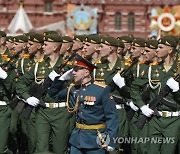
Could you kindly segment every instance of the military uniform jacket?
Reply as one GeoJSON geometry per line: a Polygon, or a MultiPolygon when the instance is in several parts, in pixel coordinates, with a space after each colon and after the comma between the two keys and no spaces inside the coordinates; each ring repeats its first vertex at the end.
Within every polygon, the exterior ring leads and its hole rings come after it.
{"type": "MultiPolygon", "coordinates": [[[[115,147],[115,143],[113,141],[113,137],[117,137],[118,127],[118,116],[114,101],[110,98],[110,91],[111,91],[110,87],[102,87],[99,83],[95,82],[90,82],[83,86],[72,86],[72,87],[69,92],[69,102],[71,107],[74,107],[77,102],[79,103],[78,108],[76,112],[76,122],[83,124],[89,125],[96,124],[106,123],[106,127],[102,129],[98,130],[101,132],[108,132],[110,136],[110,141],[109,145],[113,147],[115,147]]],[[[72,133],[70,139],[70,143],[74,146],[78,148],[86,148],[90,149],[99,147],[96,141],[97,135],[97,130],[87,130],[76,128],[75,128],[72,133]]],[[[67,96],[68,88],[62,89],[62,85],[64,84],[64,81],[61,81],[56,78],[51,87],[49,91],[49,95],[53,97],[57,100],[68,97],[67,96]]]]}
{"type": "MultiPolygon", "coordinates": [[[[16,91],[20,97],[26,99],[32,96],[31,92],[30,91],[30,87],[37,87],[32,89],[34,90],[38,90],[38,86],[41,86],[46,78],[48,78],[49,73],[53,70],[57,68],[61,63],[62,65],[62,57],[60,57],[54,66],[55,67],[51,67],[50,64],[49,59],[43,60],[42,60],[38,62],[27,72],[22,76],[20,77],[18,82],[16,86],[16,91]]],[[[44,101],[45,102],[54,102],[56,101],[52,98],[46,93],[42,98],[44,101]]],[[[38,91],[33,91],[33,93],[37,92],[38,91]]]]}

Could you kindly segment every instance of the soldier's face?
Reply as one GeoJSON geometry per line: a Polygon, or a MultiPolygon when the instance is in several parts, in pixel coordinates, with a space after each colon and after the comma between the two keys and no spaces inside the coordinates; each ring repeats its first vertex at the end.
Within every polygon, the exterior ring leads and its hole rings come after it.
{"type": "Polygon", "coordinates": [[[86,42],[83,47],[83,51],[82,49],[83,54],[87,57],[91,56],[96,50],[96,44],[91,43],[87,42],[86,42]]]}
{"type": "Polygon", "coordinates": [[[157,53],[157,57],[160,58],[165,59],[171,51],[172,49],[172,47],[167,46],[163,44],[158,44],[157,53]]]}
{"type": "Polygon", "coordinates": [[[13,52],[16,53],[20,52],[21,51],[26,48],[27,44],[26,46],[26,43],[24,43],[14,42],[13,47],[13,52]]]}
{"type": "Polygon", "coordinates": [[[82,48],[83,46],[83,42],[80,42],[75,40],[74,39],[73,44],[72,50],[75,51],[76,51],[82,48]]]}
{"type": "Polygon", "coordinates": [[[145,47],[145,51],[144,54],[146,58],[147,62],[148,61],[154,60],[153,59],[156,55],[156,49],[151,49],[147,47],[145,47]]]}
{"type": "Polygon", "coordinates": [[[28,50],[28,52],[31,54],[35,52],[37,52],[38,48],[39,48],[40,44],[35,42],[29,41],[28,42],[28,46],[27,44],[28,50]]]}
{"type": "Polygon", "coordinates": [[[141,47],[132,46],[130,51],[131,55],[132,58],[136,58],[140,57],[142,53],[141,50],[142,50],[141,47]]]}
{"type": "Polygon", "coordinates": [[[122,55],[123,51],[123,48],[119,47],[118,46],[117,53],[118,55],[122,55]]]}
{"type": "Polygon", "coordinates": [[[63,55],[64,55],[67,50],[69,49],[70,45],[69,43],[62,43],[61,49],[60,50],[60,54],[63,55]]]}
{"type": "Polygon", "coordinates": [[[5,41],[5,37],[1,37],[0,40],[0,45],[4,45],[5,41]]]}
{"type": "Polygon", "coordinates": [[[101,43],[100,48],[100,56],[101,58],[106,57],[110,54],[111,50],[111,46],[101,43]]]}
{"type": "Polygon", "coordinates": [[[44,54],[45,55],[51,55],[53,53],[54,43],[53,42],[49,42],[45,41],[43,47],[42,46],[44,54]]]}
{"type": "Polygon", "coordinates": [[[126,52],[126,51],[130,51],[131,49],[131,43],[124,43],[124,47],[125,46],[123,51],[126,52]]]}
{"type": "Polygon", "coordinates": [[[14,43],[12,42],[10,42],[6,41],[6,45],[8,49],[12,50],[13,48],[14,43]]]}

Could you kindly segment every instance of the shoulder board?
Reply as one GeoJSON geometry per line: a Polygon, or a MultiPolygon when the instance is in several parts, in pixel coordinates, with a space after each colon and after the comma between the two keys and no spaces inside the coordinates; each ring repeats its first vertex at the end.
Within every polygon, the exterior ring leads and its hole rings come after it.
{"type": "Polygon", "coordinates": [[[138,64],[145,64],[146,61],[139,61],[138,64]]]}
{"type": "Polygon", "coordinates": [[[9,55],[3,54],[2,55],[2,59],[5,61],[9,61],[11,59],[7,56],[9,55]]]}
{"type": "Polygon", "coordinates": [[[43,62],[46,60],[43,59],[41,59],[36,62],[40,62],[38,63],[43,62]]]}
{"type": "Polygon", "coordinates": [[[159,64],[158,63],[158,62],[153,62],[148,65],[154,66],[159,64]]]}
{"type": "Polygon", "coordinates": [[[25,59],[30,57],[30,55],[28,54],[24,54],[22,58],[26,58],[25,59]]]}
{"type": "Polygon", "coordinates": [[[130,66],[132,62],[133,61],[129,58],[125,60],[125,66],[130,66]]]}
{"type": "Polygon", "coordinates": [[[106,84],[95,81],[94,84],[101,87],[105,88],[107,85],[106,84]]]}
{"type": "Polygon", "coordinates": [[[101,60],[96,60],[95,64],[96,63],[97,64],[101,64],[102,63],[101,60]]]}

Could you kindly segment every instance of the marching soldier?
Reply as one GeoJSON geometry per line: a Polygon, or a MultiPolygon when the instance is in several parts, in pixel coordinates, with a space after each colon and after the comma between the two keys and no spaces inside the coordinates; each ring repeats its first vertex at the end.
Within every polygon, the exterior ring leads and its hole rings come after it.
{"type": "Polygon", "coordinates": [[[1,135],[0,142],[0,153],[6,153],[10,152],[7,147],[8,140],[8,136],[10,127],[11,114],[11,110],[9,106],[9,102],[11,99],[11,86],[9,86],[11,82],[11,80],[9,80],[8,75],[10,71],[10,69],[7,69],[9,65],[8,64],[12,59],[9,58],[8,53],[8,49],[5,44],[6,40],[6,33],[2,31],[0,31],[0,131],[1,129],[0,134],[1,135]]]}
{"type": "Polygon", "coordinates": [[[175,40],[169,37],[159,38],[158,42],[157,57],[162,59],[163,60],[163,64],[159,67],[156,78],[160,79],[159,80],[158,86],[156,88],[151,90],[151,95],[152,93],[151,99],[152,99],[159,94],[159,92],[163,87],[167,85],[171,90],[163,99],[161,103],[157,106],[158,114],[159,112],[159,117],[151,115],[148,116],[152,116],[151,120],[149,122],[149,137],[152,138],[159,138],[163,137],[168,138],[173,141],[170,143],[167,142],[163,143],[151,143],[149,144],[148,153],[165,153],[163,154],[175,153],[176,147],[177,146],[180,134],[179,135],[180,121],[180,117],[179,119],[180,113],[180,108],[179,103],[180,99],[179,92],[179,82],[175,81],[174,78],[178,73],[179,75],[179,65],[176,50],[176,46],[177,44],[175,40]],[[173,104],[177,107],[173,108],[171,104],[173,104]],[[163,103],[165,100],[166,104],[163,103]]]}
{"type": "Polygon", "coordinates": [[[97,34],[92,34],[87,36],[86,35],[85,42],[82,52],[83,50],[83,54],[86,60],[87,59],[89,61],[90,61],[94,64],[98,61],[100,60],[99,54],[99,50],[101,41],[101,36],[97,34]]]}
{"type": "Polygon", "coordinates": [[[78,55],[83,56],[83,52],[82,51],[84,44],[85,39],[85,35],[75,35],[73,39],[73,44],[72,51],[73,53],[77,53],[78,55]]]}
{"type": "Polygon", "coordinates": [[[67,36],[62,36],[62,45],[60,50],[60,54],[63,58],[64,59],[65,59],[70,56],[72,55],[73,40],[71,37],[67,36]]]}
{"type": "Polygon", "coordinates": [[[76,126],[71,135],[70,139],[71,149],[70,153],[72,154],[76,153],[77,154],[85,153],[92,154],[94,153],[103,154],[107,151],[114,150],[115,144],[112,139],[117,136],[118,126],[118,117],[114,102],[111,98],[109,94],[110,87],[106,87],[106,85],[97,82],[93,82],[91,74],[95,66],[90,63],[86,60],[79,56],[78,55],[74,68],[64,73],[60,78],[58,77],[56,78],[49,92],[50,95],[58,100],[63,98],[67,98],[66,102],[68,111],[76,114],[76,126]],[[63,89],[63,85],[65,81],[70,79],[73,74],[73,83],[67,88],[63,89]],[[104,136],[109,139],[107,141],[103,136],[103,132],[107,132],[107,136],[104,136]]]}
{"type": "MultiPolygon", "coordinates": [[[[135,132],[132,133],[133,130],[131,130],[131,137],[135,137],[136,134],[138,139],[141,138],[145,139],[148,135],[148,125],[146,124],[143,128],[142,130],[137,129],[135,125],[134,125],[139,117],[139,110],[142,109],[143,115],[144,113],[147,117],[150,112],[154,112],[151,110],[147,108],[145,103],[149,101],[149,82],[148,78],[149,74],[149,71],[154,71],[158,66],[158,60],[156,56],[156,50],[158,46],[158,41],[156,40],[148,40],[147,42],[146,40],[146,45],[145,50],[143,54],[145,55],[146,59],[146,63],[142,64],[141,65],[139,73],[139,77],[134,80],[131,85],[131,102],[129,103],[131,108],[135,113],[130,123],[131,123],[131,127],[133,127],[135,132]]],[[[141,143],[137,145],[137,149],[132,149],[133,151],[133,153],[143,153],[143,154],[147,153],[148,149],[147,148],[147,144],[143,143],[141,143]]],[[[155,81],[156,80],[152,81],[155,82],[155,81]]]]}
{"type": "MultiPolygon", "coordinates": [[[[45,107],[41,106],[37,107],[36,120],[36,153],[45,152],[49,152],[49,138],[52,134],[53,152],[55,153],[62,154],[66,153],[69,134],[69,114],[65,107],[65,100],[62,99],[58,102],[53,99],[47,94],[45,93],[42,97],[43,102],[45,103],[45,107]]],[[[44,55],[49,57],[49,59],[38,61],[35,65],[30,71],[26,73],[21,77],[17,86],[16,90],[26,101],[30,105],[36,107],[40,102],[39,98],[34,97],[33,95],[29,93],[29,86],[35,83],[40,86],[48,76],[50,72],[54,69],[56,70],[59,65],[62,64],[62,57],[58,54],[61,47],[62,39],[60,35],[56,34],[51,34],[44,37],[44,43],[43,47],[44,55]]],[[[52,81],[54,76],[51,76],[52,81]]],[[[54,70],[54,74],[56,74],[55,72],[54,70]]]]}

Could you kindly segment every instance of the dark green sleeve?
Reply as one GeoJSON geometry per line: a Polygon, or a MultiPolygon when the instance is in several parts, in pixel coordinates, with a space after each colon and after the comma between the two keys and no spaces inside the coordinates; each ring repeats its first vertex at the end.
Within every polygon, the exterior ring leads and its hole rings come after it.
{"type": "Polygon", "coordinates": [[[130,89],[131,89],[130,92],[133,103],[139,107],[139,108],[143,106],[144,104],[145,106],[145,104],[142,99],[142,94],[144,91],[143,92],[144,87],[148,84],[148,80],[143,78],[136,78],[132,83],[130,89]]]}
{"type": "Polygon", "coordinates": [[[20,77],[19,80],[16,85],[16,91],[18,95],[25,99],[29,98],[30,97],[32,96],[29,94],[30,85],[35,81],[34,75],[34,71],[35,67],[32,67],[30,71],[29,72],[25,72],[25,74],[20,77]]]}

